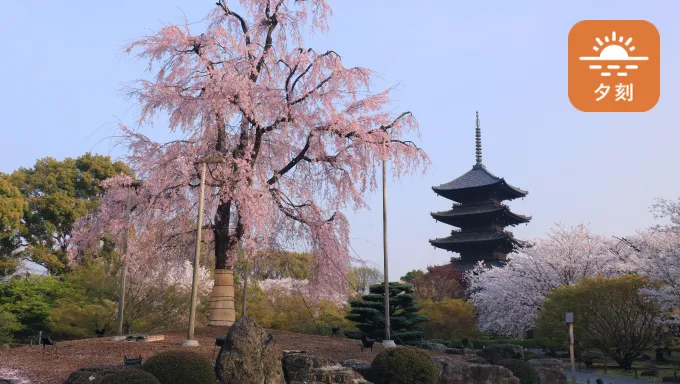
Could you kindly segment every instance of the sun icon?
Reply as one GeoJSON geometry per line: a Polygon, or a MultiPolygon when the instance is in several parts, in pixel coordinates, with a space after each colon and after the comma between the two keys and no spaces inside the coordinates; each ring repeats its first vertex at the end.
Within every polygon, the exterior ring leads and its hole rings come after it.
{"type": "MultiPolygon", "coordinates": [[[[596,37],[595,39],[598,45],[592,47],[595,52],[599,52],[599,56],[586,56],[580,57],[581,61],[643,61],[647,61],[648,57],[628,55],[635,51],[635,46],[631,45],[633,37],[626,39],[622,36],[618,36],[617,42],[617,34],[614,30],[611,34],[611,41],[609,36],[604,36],[603,39],[596,37]]],[[[607,70],[618,70],[622,67],[619,65],[607,65],[607,70]]],[[[590,65],[589,69],[598,70],[602,69],[603,65],[590,65]]],[[[625,65],[625,69],[632,70],[637,69],[638,65],[625,65]]],[[[601,76],[611,76],[611,72],[601,72],[601,76]]],[[[617,72],[617,76],[627,76],[627,72],[617,72]]]]}

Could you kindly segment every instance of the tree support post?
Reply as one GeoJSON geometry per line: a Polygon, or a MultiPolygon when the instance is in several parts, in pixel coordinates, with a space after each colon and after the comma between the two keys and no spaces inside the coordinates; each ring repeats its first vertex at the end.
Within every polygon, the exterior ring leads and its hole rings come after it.
{"type": "Polygon", "coordinates": [[[198,341],[194,339],[195,321],[197,302],[197,295],[199,274],[200,262],[200,251],[202,230],[203,212],[204,199],[205,183],[206,163],[204,160],[201,164],[201,172],[200,191],[199,206],[197,222],[196,243],[193,270],[192,291],[190,305],[189,322],[187,339],[182,342],[182,346],[199,346],[198,341]]]}
{"type": "Polygon", "coordinates": [[[126,264],[128,243],[131,208],[131,197],[132,189],[139,187],[143,184],[138,180],[132,182],[127,188],[126,208],[125,215],[126,228],[124,232],[122,247],[121,266],[120,270],[119,291],[119,296],[117,316],[117,337],[113,337],[115,341],[119,341],[125,338],[123,334],[124,313],[125,303],[126,279],[126,264]]]}

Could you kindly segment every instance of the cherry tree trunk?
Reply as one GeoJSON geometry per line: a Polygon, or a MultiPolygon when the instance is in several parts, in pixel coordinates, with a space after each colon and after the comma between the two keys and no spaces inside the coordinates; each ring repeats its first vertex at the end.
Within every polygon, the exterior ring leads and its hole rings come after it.
{"type": "Polygon", "coordinates": [[[231,326],[235,321],[235,304],[234,291],[233,268],[227,268],[223,269],[215,269],[214,283],[210,300],[209,326],[231,326]]]}

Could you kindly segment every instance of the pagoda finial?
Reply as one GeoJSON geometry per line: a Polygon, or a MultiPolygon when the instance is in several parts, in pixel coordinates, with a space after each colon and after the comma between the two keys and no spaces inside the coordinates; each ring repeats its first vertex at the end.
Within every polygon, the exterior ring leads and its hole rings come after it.
{"type": "Polygon", "coordinates": [[[476,164],[482,165],[482,155],[481,136],[481,132],[479,116],[478,110],[476,113],[476,164]]]}

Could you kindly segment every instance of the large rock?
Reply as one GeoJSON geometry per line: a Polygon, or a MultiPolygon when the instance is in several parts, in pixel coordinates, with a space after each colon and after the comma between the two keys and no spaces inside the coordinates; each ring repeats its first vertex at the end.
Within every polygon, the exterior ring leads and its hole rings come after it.
{"type": "Polygon", "coordinates": [[[363,362],[357,359],[351,359],[347,360],[343,360],[339,362],[343,367],[347,367],[352,369],[356,372],[363,377],[367,379],[370,377],[371,371],[371,365],[363,362]]]}
{"type": "Polygon", "coordinates": [[[0,344],[0,351],[5,351],[10,350],[10,345],[8,344],[0,344]]]}
{"type": "Polygon", "coordinates": [[[493,345],[488,345],[484,350],[477,352],[479,356],[487,360],[493,364],[497,364],[499,362],[503,360],[510,359],[524,359],[523,347],[511,344],[495,344],[493,345]]]}
{"type": "Polygon", "coordinates": [[[527,362],[532,365],[538,372],[540,379],[540,384],[568,384],[568,379],[564,371],[564,364],[562,361],[555,359],[531,359],[527,362]]]}
{"type": "Polygon", "coordinates": [[[418,346],[423,349],[430,350],[443,353],[447,352],[448,347],[446,345],[439,343],[423,343],[418,346]]]}
{"type": "Polygon", "coordinates": [[[552,369],[547,367],[539,366],[534,367],[538,373],[539,377],[539,384],[568,384],[568,379],[565,373],[560,369],[552,369]]]}
{"type": "MultiPolygon", "coordinates": [[[[283,370],[287,384],[322,384],[341,383],[368,383],[362,376],[355,372],[352,367],[346,367],[329,358],[318,356],[313,356],[301,353],[299,354],[289,354],[283,357],[283,370]]],[[[349,362],[350,364],[356,362],[349,362]]]]}
{"type": "Polygon", "coordinates": [[[225,341],[218,355],[215,367],[218,384],[285,384],[280,355],[273,347],[275,343],[273,336],[261,327],[252,319],[248,317],[242,317],[230,327],[225,341]]]}
{"type": "Polygon", "coordinates": [[[519,379],[513,376],[512,372],[506,368],[501,366],[472,364],[445,356],[437,356],[432,359],[438,367],[439,375],[438,384],[519,384],[519,379]]]}
{"type": "Polygon", "coordinates": [[[102,365],[98,366],[92,366],[75,371],[71,373],[64,384],[99,384],[106,377],[112,374],[128,369],[140,369],[130,366],[119,365],[117,366],[109,366],[102,365]]]}
{"type": "Polygon", "coordinates": [[[474,355],[465,355],[462,357],[464,361],[473,364],[488,365],[489,363],[487,360],[479,356],[472,354],[474,355]]]}
{"type": "Polygon", "coordinates": [[[563,362],[557,359],[551,359],[548,358],[544,359],[531,359],[527,361],[530,364],[535,367],[543,367],[558,370],[562,370],[566,367],[563,362]]]}

